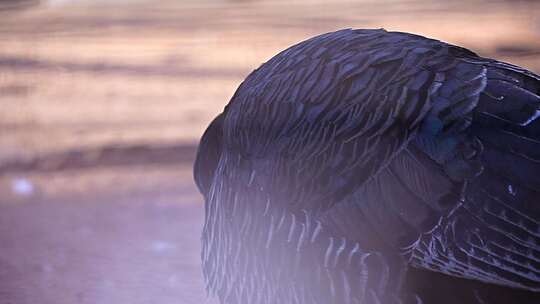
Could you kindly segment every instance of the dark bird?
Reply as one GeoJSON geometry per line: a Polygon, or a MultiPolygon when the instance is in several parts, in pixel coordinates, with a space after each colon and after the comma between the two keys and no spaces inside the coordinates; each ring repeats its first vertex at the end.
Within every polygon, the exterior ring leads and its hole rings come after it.
{"type": "Polygon", "coordinates": [[[202,261],[207,290],[225,304],[282,304],[463,303],[540,303],[540,76],[520,67],[480,56],[466,49],[412,34],[379,30],[352,30],[348,29],[317,36],[286,49],[252,72],[239,87],[223,112],[215,118],[202,137],[194,168],[195,180],[205,199],[205,223],[202,236],[202,261]]]}

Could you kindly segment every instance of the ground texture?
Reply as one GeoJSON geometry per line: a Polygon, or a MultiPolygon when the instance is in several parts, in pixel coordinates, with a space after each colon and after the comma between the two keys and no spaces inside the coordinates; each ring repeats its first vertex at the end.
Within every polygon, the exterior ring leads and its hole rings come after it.
{"type": "Polygon", "coordinates": [[[155,1],[120,2],[58,1],[28,1],[19,6],[0,4],[0,304],[53,303],[213,303],[204,296],[199,259],[199,237],[204,214],[202,201],[192,181],[191,172],[197,141],[207,124],[223,107],[247,73],[287,46],[311,36],[341,28],[381,28],[413,32],[465,46],[485,56],[494,57],[540,71],[540,4],[536,1],[289,1],[155,1]]]}

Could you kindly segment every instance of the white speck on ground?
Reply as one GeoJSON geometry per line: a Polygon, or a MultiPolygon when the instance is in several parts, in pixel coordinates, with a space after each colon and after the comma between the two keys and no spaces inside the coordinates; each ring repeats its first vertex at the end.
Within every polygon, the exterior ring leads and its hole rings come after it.
{"type": "Polygon", "coordinates": [[[170,242],[159,240],[157,240],[152,242],[151,247],[152,250],[157,253],[163,253],[161,252],[171,251],[175,249],[176,249],[176,245],[170,242]]]}
{"type": "Polygon", "coordinates": [[[12,191],[16,194],[22,196],[29,196],[33,194],[34,192],[34,185],[28,180],[24,178],[14,178],[12,182],[12,191]]]}

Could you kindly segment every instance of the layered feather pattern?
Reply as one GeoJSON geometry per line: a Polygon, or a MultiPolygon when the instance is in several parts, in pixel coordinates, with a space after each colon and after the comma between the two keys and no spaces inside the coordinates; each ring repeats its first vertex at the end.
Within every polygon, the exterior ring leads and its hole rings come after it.
{"type": "Polygon", "coordinates": [[[379,30],[342,30],[309,39],[278,54],[249,75],[236,92],[222,114],[211,125],[202,138],[195,167],[195,179],[205,198],[206,215],[203,236],[203,266],[208,290],[224,303],[268,304],[273,303],[422,303],[422,298],[430,298],[422,286],[403,290],[404,280],[426,282],[435,271],[471,283],[455,284],[471,297],[461,302],[483,303],[480,284],[522,289],[532,301],[539,298],[540,282],[540,77],[516,66],[480,57],[465,49],[415,35],[379,30]],[[406,278],[406,269],[411,266],[421,270],[413,272],[406,278]]]}

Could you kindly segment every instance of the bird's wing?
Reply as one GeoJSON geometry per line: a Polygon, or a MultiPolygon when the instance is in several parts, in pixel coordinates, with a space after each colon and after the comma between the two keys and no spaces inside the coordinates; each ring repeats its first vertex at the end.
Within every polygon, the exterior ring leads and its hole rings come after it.
{"type": "Polygon", "coordinates": [[[475,160],[484,170],[476,177],[468,179],[462,191],[461,200],[449,213],[442,217],[432,231],[422,235],[411,248],[411,260],[414,265],[462,277],[478,279],[483,281],[540,291],[540,118],[540,77],[524,70],[504,63],[492,61],[482,63],[486,68],[487,85],[481,96],[478,106],[473,110],[473,121],[471,127],[466,131],[467,135],[481,145],[475,160]]]}
{"type": "Polygon", "coordinates": [[[416,135],[400,153],[372,179],[363,185],[351,195],[322,215],[322,221],[338,233],[374,246],[381,246],[381,239],[387,245],[400,245],[413,265],[425,269],[439,271],[450,275],[538,291],[540,286],[540,118],[540,76],[505,63],[475,58],[464,59],[465,64],[456,66],[451,73],[446,74],[441,88],[431,96],[433,106],[416,135]],[[444,121],[458,122],[465,116],[465,125],[445,130],[444,121]],[[450,101],[454,105],[437,112],[437,105],[450,101]],[[486,86],[470,87],[466,83],[474,83],[474,79],[484,82],[486,86]],[[479,74],[474,70],[480,66],[484,71],[479,74]],[[474,96],[475,102],[471,101],[468,96],[474,96]]]}
{"type": "Polygon", "coordinates": [[[249,76],[234,95],[227,109],[224,124],[224,152],[241,156],[246,170],[252,171],[254,181],[262,183],[277,201],[283,201],[290,210],[327,210],[374,177],[394,159],[418,133],[424,120],[441,112],[455,117],[434,128],[465,128],[470,121],[470,110],[476,103],[480,92],[485,86],[485,68],[456,60],[455,54],[475,55],[462,49],[413,35],[375,31],[345,30],[317,37],[292,47],[273,58],[249,76]],[[433,99],[437,92],[443,92],[440,100],[433,99]],[[451,75],[465,71],[465,75],[451,75]],[[453,95],[457,89],[460,96],[453,95]]]}

